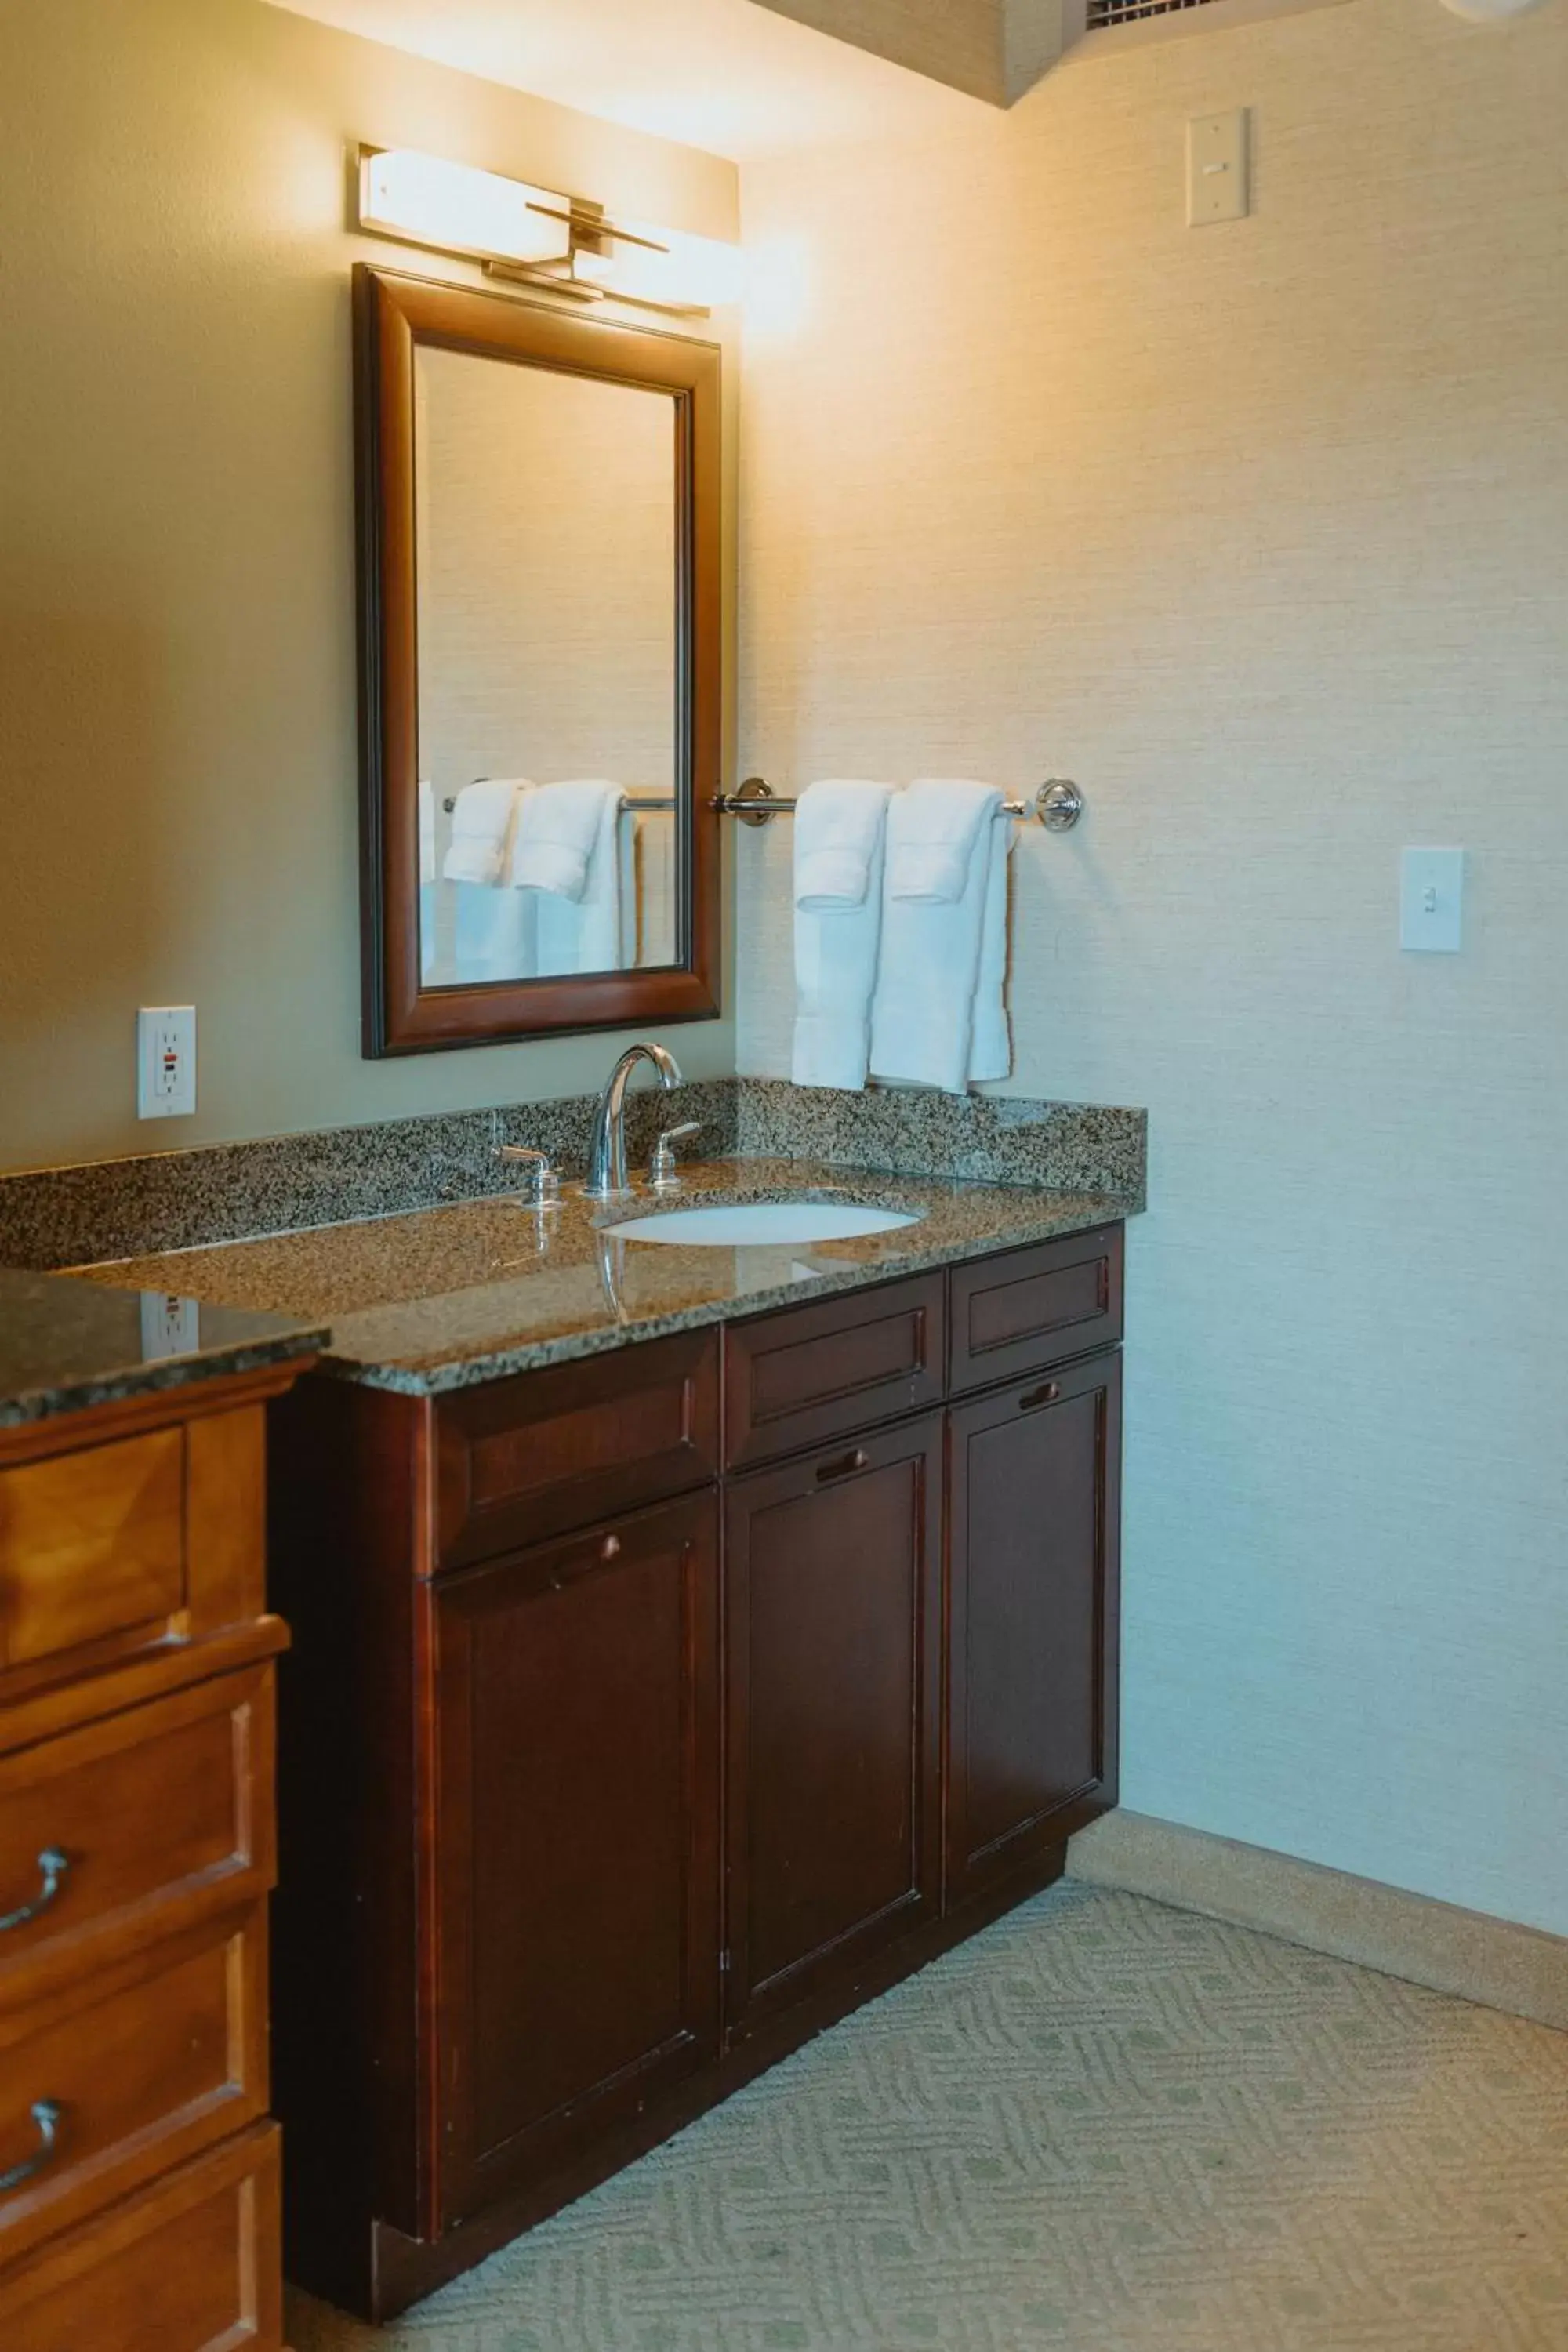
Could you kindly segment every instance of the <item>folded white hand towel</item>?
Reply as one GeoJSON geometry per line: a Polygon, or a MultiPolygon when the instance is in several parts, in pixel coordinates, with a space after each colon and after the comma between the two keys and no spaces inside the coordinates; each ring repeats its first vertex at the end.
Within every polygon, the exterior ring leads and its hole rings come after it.
{"type": "MultiPolygon", "coordinates": [[[[1001,856],[1005,954],[1005,840],[992,840],[1004,795],[994,786],[950,782],[937,786],[914,786],[895,797],[889,816],[881,950],[872,1011],[869,1067],[884,1079],[930,1085],[960,1095],[967,1090],[975,1031],[975,1001],[994,858],[1001,856]],[[955,900],[939,891],[936,860],[954,856],[963,847],[963,887],[955,900]],[[949,814],[948,830],[940,836],[933,824],[933,796],[939,788],[949,814]],[[919,877],[931,887],[917,892],[912,886],[919,877]]],[[[996,1042],[988,1025],[984,1050],[994,1060],[996,1042]]]]}
{"type": "MultiPolygon", "coordinates": [[[[537,908],[537,948],[539,974],[620,971],[634,961],[636,935],[635,879],[635,821],[620,786],[592,787],[598,793],[596,826],[590,844],[584,887],[578,898],[550,889],[524,888],[523,894],[537,908]]],[[[545,787],[525,795],[519,823],[520,848],[528,820],[530,802],[576,787],[545,787]]]]}
{"type": "Polygon", "coordinates": [[[842,780],[811,784],[799,799],[794,850],[795,950],[797,1001],[791,1076],[797,1086],[861,1090],[866,1083],[869,1045],[869,1015],[882,920],[884,852],[891,787],[861,780],[842,780]]]}
{"type": "Polygon", "coordinates": [[[1005,999],[1008,951],[1009,856],[1017,837],[1016,826],[997,819],[987,826],[980,846],[985,861],[985,882],[968,1076],[972,1082],[1006,1077],[1012,1070],[1011,1037],[1005,999]]]}
{"type": "Polygon", "coordinates": [[[626,798],[622,786],[607,780],[574,780],[538,787],[525,794],[519,811],[513,840],[509,877],[513,886],[552,893],[579,904],[590,887],[590,863],[595,854],[606,812],[616,812],[626,798]]]}
{"type": "Polygon", "coordinates": [[[797,800],[794,840],[794,901],[798,911],[834,915],[859,907],[866,901],[871,867],[882,848],[889,788],[883,784],[858,780],[833,780],[809,784],[797,800]]]}
{"type": "Polygon", "coordinates": [[[451,839],[442,868],[445,880],[493,887],[501,883],[510,854],[517,803],[522,779],[483,779],[461,788],[456,797],[451,839]]]}
{"type": "Polygon", "coordinates": [[[917,780],[900,796],[898,819],[889,830],[887,888],[889,898],[926,904],[955,904],[962,898],[968,881],[972,855],[982,825],[989,821],[1000,795],[990,787],[966,780],[917,780]]]}

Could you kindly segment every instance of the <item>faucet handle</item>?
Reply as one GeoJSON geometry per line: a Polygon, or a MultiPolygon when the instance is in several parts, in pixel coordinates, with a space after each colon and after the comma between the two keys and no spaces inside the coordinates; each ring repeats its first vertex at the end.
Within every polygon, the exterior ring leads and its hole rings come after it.
{"type": "Polygon", "coordinates": [[[533,1206],[542,1208],[559,1205],[560,1179],[546,1152],[532,1147],[503,1144],[496,1147],[496,1157],[503,1162],[530,1164],[532,1169],[531,1187],[529,1197],[533,1206]]]}
{"type": "Polygon", "coordinates": [[[679,1188],[680,1179],[673,1146],[678,1141],[700,1132],[702,1123],[692,1119],[659,1133],[649,1168],[649,1184],[655,1191],[679,1188]]]}

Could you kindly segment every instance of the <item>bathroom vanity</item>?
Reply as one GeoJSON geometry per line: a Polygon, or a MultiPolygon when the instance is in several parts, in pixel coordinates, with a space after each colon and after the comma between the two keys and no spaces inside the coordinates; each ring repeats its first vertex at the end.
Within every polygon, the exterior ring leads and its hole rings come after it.
{"type": "MultiPolygon", "coordinates": [[[[595,1324],[564,1294],[512,1357],[445,1344],[438,1361],[397,1360],[374,1315],[336,1325],[333,1364],[274,1409],[271,1599],[295,1633],[281,1696],[281,1883],[275,1907],[276,2100],[286,2127],[289,2272],[303,2285],[374,2318],[387,2317],[629,2160],[837,2018],[1059,1874],[1068,1836],[1115,1801],[1122,1229],[1110,1204],[928,1186],[925,1224],[774,1271],[775,1289],[747,1295],[739,1251],[640,1250],[641,1306],[611,1279],[595,1324]]],[[[574,1245],[542,1234],[518,1294],[571,1280],[574,1245]]]]}

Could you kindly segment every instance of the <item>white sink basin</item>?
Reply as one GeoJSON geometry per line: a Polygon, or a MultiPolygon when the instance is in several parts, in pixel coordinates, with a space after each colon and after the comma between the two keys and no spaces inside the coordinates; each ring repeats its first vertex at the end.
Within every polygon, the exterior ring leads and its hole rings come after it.
{"type": "Polygon", "coordinates": [[[918,1214],[856,1203],[802,1202],[717,1203],[657,1212],[617,1222],[605,1229],[622,1238],[681,1245],[740,1246],[772,1244],[785,1245],[862,1237],[910,1225],[919,1221],[918,1214]]]}

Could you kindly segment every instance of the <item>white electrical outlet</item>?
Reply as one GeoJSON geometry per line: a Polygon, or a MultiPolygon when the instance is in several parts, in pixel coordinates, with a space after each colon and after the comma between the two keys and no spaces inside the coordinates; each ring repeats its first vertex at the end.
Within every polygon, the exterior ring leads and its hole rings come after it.
{"type": "Polygon", "coordinates": [[[1226,114],[1191,119],[1187,126],[1187,223],[1190,227],[1244,218],[1249,211],[1247,109],[1240,109],[1226,114]]]}
{"type": "Polygon", "coordinates": [[[138,1116],[142,1118],[192,1115],[196,1108],[196,1066],[195,1007],[192,1006],[142,1007],[138,1013],[137,1051],[137,1085],[138,1116]]]}
{"type": "Polygon", "coordinates": [[[143,1360],[151,1362],[195,1352],[200,1347],[200,1317],[198,1301],[172,1293],[144,1292],[141,1294],[141,1331],[143,1360]]]}

